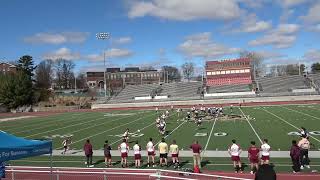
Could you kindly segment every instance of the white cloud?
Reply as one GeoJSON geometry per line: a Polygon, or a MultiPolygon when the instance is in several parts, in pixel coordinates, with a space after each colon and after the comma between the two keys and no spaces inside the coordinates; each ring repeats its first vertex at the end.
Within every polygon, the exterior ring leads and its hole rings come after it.
{"type": "Polygon", "coordinates": [[[304,55],[303,57],[305,61],[319,62],[320,60],[320,49],[312,49],[308,51],[304,54],[304,55]]]}
{"type": "Polygon", "coordinates": [[[41,44],[54,44],[73,43],[80,43],[84,42],[87,38],[89,34],[90,33],[84,32],[63,32],[61,33],[38,33],[32,36],[24,38],[24,42],[28,43],[41,44]]]}
{"type": "Polygon", "coordinates": [[[57,50],[52,52],[46,53],[41,57],[44,59],[48,59],[55,60],[60,59],[71,60],[75,60],[80,59],[81,56],[80,53],[75,52],[71,52],[71,50],[67,48],[63,47],[64,48],[61,48],[57,50]]]}
{"type": "Polygon", "coordinates": [[[319,24],[320,22],[320,2],[317,2],[319,3],[313,5],[308,11],[307,15],[301,17],[306,23],[311,24],[319,24]]]}
{"type": "Polygon", "coordinates": [[[250,14],[250,15],[244,18],[243,17],[242,24],[239,30],[234,30],[237,32],[244,32],[249,33],[260,32],[268,30],[272,28],[272,26],[271,22],[263,21],[258,21],[257,16],[254,14],[250,14]]]}
{"type": "Polygon", "coordinates": [[[237,2],[241,3],[247,7],[255,9],[260,8],[261,8],[265,5],[264,4],[268,2],[268,0],[237,0],[237,2]]]}
{"type": "MultiPolygon", "coordinates": [[[[112,49],[105,51],[106,58],[123,58],[132,56],[134,54],[131,50],[125,49],[112,48],[112,49]]],[[[84,57],[90,61],[103,61],[104,59],[104,55],[102,54],[91,54],[84,57]]]]}
{"type": "Polygon", "coordinates": [[[307,2],[311,0],[278,0],[281,5],[286,8],[287,8],[299,5],[307,2]]]}
{"type": "Polygon", "coordinates": [[[257,51],[256,53],[261,56],[265,59],[281,58],[285,56],[285,55],[282,54],[278,52],[274,51],[257,51]]]}
{"type": "Polygon", "coordinates": [[[211,33],[207,32],[203,32],[205,33],[201,33],[186,37],[186,40],[178,46],[178,50],[187,57],[198,57],[207,58],[220,57],[226,55],[234,54],[239,52],[241,50],[238,48],[232,48],[225,46],[226,45],[216,43],[211,40],[211,33]]]}
{"type": "Polygon", "coordinates": [[[253,40],[249,42],[249,45],[254,46],[267,45],[271,45],[277,48],[286,48],[290,47],[294,44],[296,40],[296,34],[300,27],[296,24],[280,24],[277,28],[277,29],[269,31],[267,34],[260,38],[256,40],[253,40]]]}
{"type": "Polygon", "coordinates": [[[130,37],[121,37],[112,41],[116,44],[127,44],[132,42],[132,38],[130,37]]]}
{"type": "Polygon", "coordinates": [[[139,1],[132,3],[128,13],[129,18],[134,18],[146,16],[152,16],[161,18],[165,19],[186,21],[190,20],[201,19],[229,20],[239,18],[242,12],[236,0],[153,0],[149,1],[139,1]]]}

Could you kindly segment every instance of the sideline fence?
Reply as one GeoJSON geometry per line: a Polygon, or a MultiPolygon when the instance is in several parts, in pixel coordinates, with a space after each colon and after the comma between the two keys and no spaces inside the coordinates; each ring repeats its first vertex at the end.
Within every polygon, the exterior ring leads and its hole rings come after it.
{"type": "Polygon", "coordinates": [[[132,169],[110,168],[78,168],[54,167],[51,175],[50,167],[38,167],[16,166],[10,166],[6,168],[6,173],[7,177],[3,180],[118,180],[122,179],[133,180],[158,180],[169,179],[192,180],[196,179],[201,180],[251,180],[251,179],[218,175],[198,173],[194,173],[182,171],[178,171],[157,169],[132,169]]]}

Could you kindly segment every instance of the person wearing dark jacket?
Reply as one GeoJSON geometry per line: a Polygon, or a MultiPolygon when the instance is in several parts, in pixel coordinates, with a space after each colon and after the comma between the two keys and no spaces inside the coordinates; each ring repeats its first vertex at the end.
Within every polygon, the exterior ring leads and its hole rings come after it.
{"type": "Polygon", "coordinates": [[[89,139],[87,139],[85,144],[83,148],[83,149],[85,153],[86,159],[86,163],[87,167],[93,167],[92,160],[93,152],[93,148],[91,144],[89,139]]]}
{"type": "Polygon", "coordinates": [[[300,148],[297,144],[296,140],[294,140],[293,139],[292,144],[290,151],[290,156],[292,161],[293,167],[292,165],[293,173],[296,173],[300,171],[300,165],[301,167],[300,160],[300,148]]]}
{"type": "Polygon", "coordinates": [[[261,165],[255,175],[255,180],[276,180],[276,174],[272,166],[268,164],[265,164],[261,165]]]}

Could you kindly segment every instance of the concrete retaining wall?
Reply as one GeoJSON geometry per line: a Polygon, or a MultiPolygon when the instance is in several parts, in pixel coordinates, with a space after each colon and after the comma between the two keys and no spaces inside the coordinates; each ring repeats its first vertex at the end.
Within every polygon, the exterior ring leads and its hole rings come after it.
{"type": "Polygon", "coordinates": [[[103,109],[124,108],[128,108],[149,107],[154,107],[169,106],[173,105],[174,106],[190,106],[200,104],[238,104],[240,103],[245,104],[264,103],[266,104],[276,102],[292,102],[292,103],[300,101],[320,101],[320,95],[313,95],[311,96],[291,96],[269,97],[264,97],[246,98],[224,99],[199,100],[181,101],[174,101],[152,102],[140,102],[130,103],[108,104],[94,104],[92,105],[92,109],[103,109]]]}

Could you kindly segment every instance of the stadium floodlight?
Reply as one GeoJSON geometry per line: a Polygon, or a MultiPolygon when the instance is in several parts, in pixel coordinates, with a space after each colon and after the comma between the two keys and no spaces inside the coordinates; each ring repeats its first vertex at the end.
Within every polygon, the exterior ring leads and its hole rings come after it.
{"type": "MultiPolygon", "coordinates": [[[[106,54],[104,49],[103,53],[104,51],[103,55],[104,53],[104,89],[105,101],[107,98],[107,93],[106,78],[106,54]]],[[[106,32],[101,32],[96,34],[96,38],[99,40],[107,40],[111,37],[110,33],[106,32]]]]}

